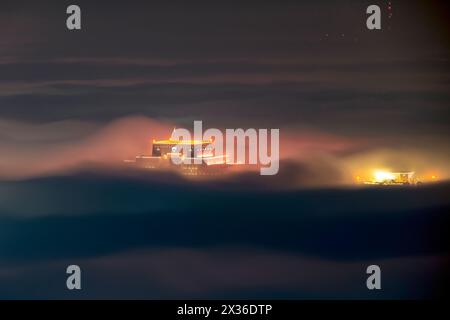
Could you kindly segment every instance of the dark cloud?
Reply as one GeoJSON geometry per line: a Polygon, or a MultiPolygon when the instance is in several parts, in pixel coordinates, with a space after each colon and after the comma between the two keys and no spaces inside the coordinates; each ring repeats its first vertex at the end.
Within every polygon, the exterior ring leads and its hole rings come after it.
{"type": "Polygon", "coordinates": [[[386,258],[400,255],[437,254],[448,249],[441,241],[442,229],[448,223],[446,214],[449,205],[447,200],[448,184],[412,189],[361,189],[309,191],[271,191],[258,190],[258,180],[241,187],[241,179],[223,184],[211,182],[196,183],[167,175],[165,181],[153,176],[135,178],[103,176],[87,173],[80,175],[1,183],[1,243],[15,244],[3,247],[0,254],[4,263],[15,260],[57,258],[72,256],[90,256],[137,247],[157,246],[219,246],[224,245],[249,246],[259,246],[336,259],[386,258]],[[58,246],[64,242],[64,248],[58,246]]]}
{"type": "Polygon", "coordinates": [[[402,134],[418,137],[424,133],[437,137],[448,132],[443,128],[448,115],[445,107],[448,101],[448,40],[445,36],[448,27],[440,10],[442,3],[434,1],[429,5],[396,0],[392,25],[386,25],[382,32],[370,32],[365,29],[365,2],[284,3],[271,2],[242,4],[237,2],[209,3],[205,1],[169,4],[134,1],[125,6],[120,2],[81,2],[84,27],[81,32],[68,32],[64,25],[66,2],[43,1],[38,4],[7,2],[0,13],[3,53],[0,57],[0,117],[36,121],[79,119],[105,121],[132,114],[168,118],[178,121],[186,117],[215,121],[224,126],[243,125],[281,127],[285,125],[309,125],[320,129],[360,136],[382,131],[386,141],[402,134]]]}
{"type": "Polygon", "coordinates": [[[209,182],[193,183],[170,175],[147,177],[141,175],[124,177],[88,173],[69,176],[0,183],[0,298],[212,298],[216,297],[251,298],[274,297],[306,298],[358,298],[369,297],[364,286],[365,267],[374,262],[383,266],[383,282],[388,284],[378,298],[424,298],[439,294],[436,287],[444,276],[449,247],[443,239],[448,225],[448,184],[414,188],[380,189],[315,190],[271,192],[240,186],[240,180],[218,185],[209,182]],[[65,266],[76,263],[83,268],[84,288],[80,295],[72,296],[63,288],[65,266]]]}

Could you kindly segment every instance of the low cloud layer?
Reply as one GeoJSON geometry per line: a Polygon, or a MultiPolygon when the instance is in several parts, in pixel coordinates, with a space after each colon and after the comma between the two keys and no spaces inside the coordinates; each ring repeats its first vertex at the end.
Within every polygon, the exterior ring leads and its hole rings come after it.
{"type": "Polygon", "coordinates": [[[28,181],[0,182],[0,297],[11,298],[276,298],[429,298],[443,293],[441,284],[447,275],[449,246],[444,240],[449,221],[448,184],[416,188],[400,188],[284,191],[240,190],[237,182],[224,187],[212,183],[194,184],[169,175],[159,181],[144,179],[104,176],[87,172],[83,175],[35,179],[28,181]],[[381,266],[383,274],[383,290],[376,296],[365,288],[366,266],[374,263],[381,266]],[[83,272],[83,290],[77,294],[65,290],[65,268],[70,264],[79,264],[83,272]]]}
{"type": "Polygon", "coordinates": [[[61,173],[90,164],[94,164],[100,167],[105,166],[119,167],[124,159],[131,158],[142,153],[149,152],[152,138],[164,138],[171,134],[171,124],[142,117],[131,117],[121,119],[102,126],[88,122],[66,121],[38,124],[31,124],[0,120],[0,178],[24,178],[61,173]]]}
{"type": "MultiPolygon", "coordinates": [[[[63,121],[36,124],[16,121],[0,120],[0,179],[22,179],[66,173],[87,168],[127,173],[127,169],[123,164],[124,159],[133,159],[136,155],[151,154],[151,140],[170,137],[174,123],[136,116],[118,119],[106,124],[83,121],[63,121]]],[[[265,184],[267,188],[293,188],[349,185],[353,184],[355,175],[369,178],[374,169],[382,169],[398,171],[415,171],[426,180],[430,175],[437,175],[441,181],[447,179],[449,175],[446,149],[403,147],[385,143],[366,137],[351,138],[308,128],[288,128],[280,128],[280,171],[275,177],[266,177],[263,184],[259,183],[258,171],[250,166],[237,167],[230,171],[232,175],[218,176],[212,179],[225,182],[240,179],[243,185],[254,182],[261,187],[265,184]]]]}

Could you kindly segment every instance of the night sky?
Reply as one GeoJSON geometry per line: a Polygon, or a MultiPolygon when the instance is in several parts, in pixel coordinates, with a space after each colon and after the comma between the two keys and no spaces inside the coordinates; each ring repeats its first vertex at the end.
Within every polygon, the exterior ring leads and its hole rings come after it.
{"type": "Polygon", "coordinates": [[[437,136],[448,132],[447,121],[449,50],[448,8],[432,0],[420,5],[407,1],[393,1],[393,18],[387,19],[387,1],[378,2],[382,9],[382,31],[368,31],[365,25],[367,1],[325,1],[318,3],[236,2],[210,3],[206,2],[175,3],[171,5],[134,1],[125,5],[121,2],[79,2],[82,12],[82,30],[74,32],[65,29],[66,1],[26,3],[19,1],[5,1],[0,12],[1,118],[34,122],[43,122],[76,119],[95,121],[106,121],[132,114],[190,124],[194,118],[210,122],[212,126],[312,126],[325,131],[356,135],[380,135],[390,138],[406,135],[422,136],[427,135],[437,136]]]}
{"type": "Polygon", "coordinates": [[[442,1],[392,1],[392,16],[388,18],[388,1],[173,1],[19,1],[2,0],[0,7],[0,298],[218,298],[421,298],[439,295],[449,250],[440,237],[448,224],[449,135],[450,69],[449,6],[442,1]],[[191,128],[194,120],[202,120],[205,128],[279,128],[281,140],[280,174],[266,179],[245,171],[226,180],[214,180],[197,183],[172,174],[143,174],[119,170],[122,160],[150,152],[152,138],[167,138],[174,126],[191,128]],[[425,177],[437,175],[440,183],[411,190],[358,189],[350,186],[355,175],[364,174],[375,167],[416,171],[425,177]],[[364,289],[365,266],[374,262],[386,266],[387,287],[383,293],[373,296],[364,289]],[[75,297],[65,290],[65,264],[78,263],[86,268],[87,279],[86,290],[75,297]],[[369,31],[366,27],[366,7],[377,3],[382,9],[382,30],[369,31]],[[66,30],[66,6],[76,3],[82,10],[82,30],[66,30]]]}

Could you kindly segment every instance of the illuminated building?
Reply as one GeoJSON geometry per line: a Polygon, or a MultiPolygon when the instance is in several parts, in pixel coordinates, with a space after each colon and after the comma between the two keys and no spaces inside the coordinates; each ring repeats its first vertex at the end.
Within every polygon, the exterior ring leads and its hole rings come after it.
{"type": "MultiPolygon", "coordinates": [[[[368,181],[364,181],[364,184],[381,185],[415,185],[421,182],[416,179],[415,172],[410,171],[396,172],[392,172],[380,170],[374,171],[372,180],[368,181]]],[[[360,177],[358,175],[357,179],[358,183],[360,181],[360,177]]]]}
{"type": "Polygon", "coordinates": [[[177,170],[183,174],[195,176],[204,175],[216,175],[223,174],[228,166],[225,160],[227,156],[214,156],[211,145],[213,140],[175,140],[169,139],[167,140],[153,140],[152,151],[151,155],[137,155],[134,160],[125,160],[126,163],[131,163],[140,168],[153,169],[173,169],[177,170]],[[172,161],[175,156],[184,161],[180,164],[176,164],[172,161]]]}

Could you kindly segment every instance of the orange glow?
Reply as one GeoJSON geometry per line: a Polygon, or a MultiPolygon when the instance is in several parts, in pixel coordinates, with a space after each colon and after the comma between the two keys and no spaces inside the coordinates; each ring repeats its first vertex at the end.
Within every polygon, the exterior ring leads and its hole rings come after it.
{"type": "Polygon", "coordinates": [[[395,175],[392,173],[387,171],[381,170],[375,170],[373,174],[374,180],[376,182],[382,182],[395,179],[395,175]]]}

